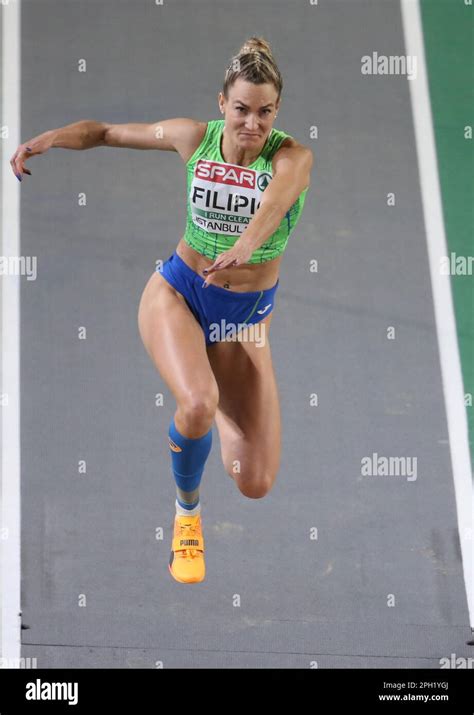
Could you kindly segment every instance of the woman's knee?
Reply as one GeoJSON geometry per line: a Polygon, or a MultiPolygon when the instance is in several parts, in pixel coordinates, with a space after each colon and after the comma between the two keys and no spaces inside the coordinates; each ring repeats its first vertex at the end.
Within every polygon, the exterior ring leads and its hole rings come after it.
{"type": "Polygon", "coordinates": [[[187,395],[180,398],[177,405],[177,419],[185,429],[189,437],[193,437],[193,433],[200,434],[208,430],[212,424],[214,420],[219,398],[217,385],[210,384],[207,390],[191,390],[187,395]]]}
{"type": "Polygon", "coordinates": [[[264,470],[258,471],[246,472],[245,474],[241,475],[237,473],[232,474],[233,477],[241,493],[248,498],[257,499],[262,498],[267,495],[272,488],[277,475],[264,470]]]}

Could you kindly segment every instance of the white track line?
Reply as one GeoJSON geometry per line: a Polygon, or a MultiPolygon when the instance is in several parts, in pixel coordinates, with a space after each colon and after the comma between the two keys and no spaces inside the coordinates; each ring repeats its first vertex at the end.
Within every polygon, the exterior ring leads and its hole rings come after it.
{"type": "Polygon", "coordinates": [[[425,58],[421,14],[418,0],[401,0],[401,7],[406,49],[406,53],[417,57],[418,76],[408,82],[411,96],[426,234],[443,385],[447,417],[459,532],[465,583],[471,628],[474,628],[474,493],[468,437],[468,427],[466,411],[464,404],[464,391],[451,288],[450,276],[440,275],[440,257],[448,255],[443,218],[441,195],[425,58]]]}
{"type": "MultiPolygon", "coordinates": [[[[9,661],[19,659],[21,649],[21,628],[20,605],[21,592],[20,547],[20,388],[19,316],[20,276],[5,275],[1,277],[2,315],[2,373],[1,394],[8,394],[8,404],[1,407],[2,441],[1,482],[0,547],[1,629],[0,655],[9,661]]],[[[20,0],[10,0],[6,3],[2,0],[1,8],[2,19],[2,126],[8,127],[8,138],[2,140],[2,256],[18,256],[20,247],[19,217],[20,199],[20,184],[11,171],[9,161],[20,141],[20,0]]]]}

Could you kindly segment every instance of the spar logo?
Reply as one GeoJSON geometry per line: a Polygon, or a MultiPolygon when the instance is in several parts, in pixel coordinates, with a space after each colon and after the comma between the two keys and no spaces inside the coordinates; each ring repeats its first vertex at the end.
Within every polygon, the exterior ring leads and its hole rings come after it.
{"type": "Polygon", "coordinates": [[[196,165],[195,170],[195,177],[214,182],[234,186],[242,187],[250,189],[255,189],[256,183],[256,172],[245,167],[240,167],[237,165],[233,165],[205,160],[199,160],[196,165]]]}

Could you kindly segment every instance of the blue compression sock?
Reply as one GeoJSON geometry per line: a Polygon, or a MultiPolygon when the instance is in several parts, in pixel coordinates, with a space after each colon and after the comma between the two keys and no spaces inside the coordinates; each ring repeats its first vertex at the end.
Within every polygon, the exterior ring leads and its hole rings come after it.
{"type": "Polygon", "coordinates": [[[212,446],[212,428],[204,435],[196,439],[183,436],[177,429],[173,418],[169,427],[169,444],[172,462],[172,469],[177,487],[177,502],[183,509],[192,510],[199,504],[199,486],[206,461],[212,446]]]}

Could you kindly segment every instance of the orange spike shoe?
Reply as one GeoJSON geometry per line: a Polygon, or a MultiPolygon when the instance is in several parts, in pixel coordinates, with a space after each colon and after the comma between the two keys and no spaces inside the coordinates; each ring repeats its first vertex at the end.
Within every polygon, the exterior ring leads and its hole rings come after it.
{"type": "Polygon", "coordinates": [[[176,513],[174,524],[174,532],[169,563],[169,570],[174,579],[182,583],[194,583],[203,581],[205,577],[204,542],[202,531],[200,514],[193,516],[183,516],[176,513]]]}

